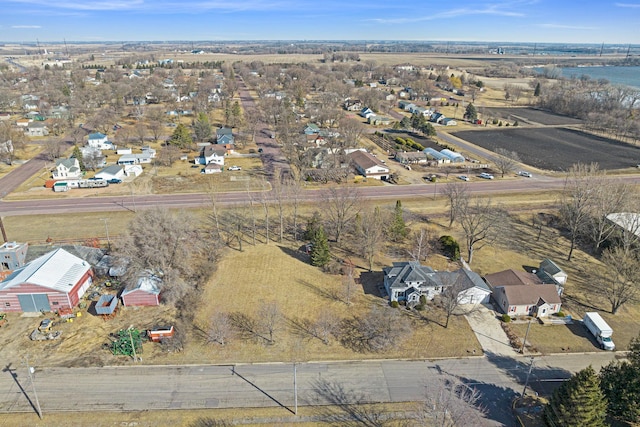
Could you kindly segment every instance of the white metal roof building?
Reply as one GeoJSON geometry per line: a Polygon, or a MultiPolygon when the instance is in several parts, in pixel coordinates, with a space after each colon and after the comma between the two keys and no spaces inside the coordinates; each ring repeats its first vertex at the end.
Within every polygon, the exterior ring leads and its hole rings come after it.
{"type": "Polygon", "coordinates": [[[0,283],[0,309],[4,311],[25,311],[29,312],[46,311],[54,311],[58,308],[71,308],[77,304],[92,282],[93,272],[89,263],[60,248],[45,254],[13,272],[0,283]]]}

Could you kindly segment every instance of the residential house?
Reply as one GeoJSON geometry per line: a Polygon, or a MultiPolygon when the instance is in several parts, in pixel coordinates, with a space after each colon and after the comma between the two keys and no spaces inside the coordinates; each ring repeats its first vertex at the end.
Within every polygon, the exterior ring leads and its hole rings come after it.
{"type": "Polygon", "coordinates": [[[356,111],[360,111],[362,108],[362,103],[360,100],[356,99],[348,99],[344,102],[343,106],[345,110],[353,112],[356,111]]]}
{"type": "Polygon", "coordinates": [[[556,285],[551,283],[545,284],[536,274],[509,269],[504,271],[487,275],[483,278],[492,290],[492,294],[498,308],[505,313],[513,317],[518,316],[531,316],[544,317],[549,316],[560,311],[561,301],[556,285]]]}
{"type": "Polygon", "coordinates": [[[431,122],[439,124],[442,124],[443,121],[446,117],[441,113],[436,113],[438,112],[431,114],[430,120],[431,122]]]}
{"type": "Polygon", "coordinates": [[[56,159],[56,166],[52,173],[53,179],[57,180],[62,179],[78,179],[82,177],[83,173],[80,168],[79,161],[75,158],[70,158],[66,159],[56,159]]]}
{"type": "Polygon", "coordinates": [[[308,123],[310,124],[307,124],[304,130],[303,129],[304,134],[309,135],[315,134],[319,134],[320,133],[320,129],[319,126],[313,123],[308,123]]]}
{"type": "Polygon", "coordinates": [[[27,118],[22,118],[16,120],[16,126],[25,128],[34,120],[27,118]]]}
{"type": "Polygon", "coordinates": [[[45,136],[49,135],[49,127],[45,123],[41,122],[31,122],[25,127],[24,132],[28,136],[45,136]]]}
{"type": "Polygon", "coordinates": [[[399,108],[404,110],[407,111],[411,111],[411,109],[416,107],[417,106],[410,101],[406,100],[400,100],[398,104],[399,108]]]}
{"type": "Polygon", "coordinates": [[[223,127],[216,130],[216,143],[222,145],[229,144],[233,144],[235,143],[233,133],[232,134],[232,129],[230,128],[223,127]]]}
{"type": "Polygon", "coordinates": [[[362,108],[359,114],[361,116],[366,119],[370,118],[368,117],[375,114],[370,108],[366,107],[365,107],[363,108],[362,108]]]}
{"type": "Polygon", "coordinates": [[[211,174],[220,173],[223,171],[223,166],[219,164],[212,162],[206,165],[201,171],[201,173],[207,174],[211,174]]]}
{"type": "Polygon", "coordinates": [[[3,312],[49,312],[64,308],[71,308],[75,307],[92,283],[93,275],[90,263],[60,248],[44,255],[16,270],[0,282],[0,307],[3,312]]]}
{"type": "Polygon", "coordinates": [[[140,163],[140,160],[137,154],[124,154],[118,159],[117,164],[120,165],[136,165],[140,163]]]}
{"type": "Polygon", "coordinates": [[[559,267],[556,263],[549,259],[545,258],[540,262],[539,269],[536,273],[544,282],[544,277],[545,276],[541,277],[541,273],[543,273],[551,278],[564,287],[568,278],[567,273],[559,267]]]}
{"type": "Polygon", "coordinates": [[[200,156],[196,158],[196,164],[207,165],[213,163],[222,166],[224,165],[224,157],[227,151],[225,147],[212,144],[204,146],[201,151],[200,156]]]}
{"type": "Polygon", "coordinates": [[[92,133],[88,135],[87,147],[96,148],[102,150],[115,150],[114,144],[107,139],[109,138],[105,134],[99,133],[92,133]]]}
{"type": "Polygon", "coordinates": [[[491,290],[477,273],[466,269],[461,269],[451,272],[446,271],[438,272],[427,266],[422,266],[417,260],[407,262],[394,262],[392,267],[383,267],[384,279],[384,286],[390,301],[405,301],[410,304],[419,302],[420,296],[424,295],[427,300],[431,300],[436,296],[442,293],[445,288],[454,286],[458,294],[458,300],[460,304],[473,304],[488,303],[490,296],[491,290]]]}
{"type": "Polygon", "coordinates": [[[375,115],[370,115],[367,120],[369,124],[376,126],[389,126],[393,121],[391,118],[383,116],[376,115],[374,114],[375,115]]]}
{"type": "Polygon", "coordinates": [[[374,156],[367,152],[358,150],[353,152],[348,155],[350,159],[359,173],[368,178],[380,179],[387,180],[390,173],[389,168],[374,156]]]}
{"type": "MultiPolygon", "coordinates": [[[[12,271],[22,267],[25,263],[28,247],[28,243],[18,243],[14,241],[12,242],[6,242],[0,246],[0,271],[12,271]]],[[[0,310],[2,310],[1,306],[0,310]]]]}
{"type": "Polygon", "coordinates": [[[125,175],[123,167],[120,165],[112,165],[106,167],[94,175],[97,178],[107,180],[107,181],[113,179],[118,179],[122,180],[125,175]]]}

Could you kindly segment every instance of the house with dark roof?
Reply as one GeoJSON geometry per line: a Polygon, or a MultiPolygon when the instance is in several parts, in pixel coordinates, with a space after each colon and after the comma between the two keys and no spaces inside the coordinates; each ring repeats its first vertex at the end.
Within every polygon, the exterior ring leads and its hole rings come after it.
{"type": "Polygon", "coordinates": [[[526,316],[547,317],[560,311],[562,302],[556,284],[552,283],[544,283],[542,279],[533,273],[509,269],[499,272],[486,275],[484,279],[491,289],[493,297],[499,309],[510,316],[526,316]]]}
{"type": "Polygon", "coordinates": [[[550,278],[546,280],[553,280],[563,287],[566,283],[568,277],[567,273],[563,270],[553,261],[547,258],[542,260],[536,273],[545,283],[549,282],[545,280],[547,276],[550,278]]]}
{"type": "Polygon", "coordinates": [[[488,286],[477,273],[463,268],[452,272],[444,271],[440,272],[434,270],[430,267],[421,265],[418,261],[409,261],[407,262],[394,262],[393,266],[383,268],[384,278],[384,287],[391,301],[405,301],[409,303],[417,303],[423,294],[427,300],[432,300],[435,296],[441,294],[446,287],[454,286],[458,293],[459,303],[464,304],[476,304],[489,302],[491,292],[488,286]]]}
{"type": "Polygon", "coordinates": [[[196,163],[203,165],[208,165],[212,163],[222,166],[224,165],[224,157],[227,153],[227,149],[222,145],[212,144],[203,147],[201,151],[200,156],[196,159],[196,163]]]}
{"type": "Polygon", "coordinates": [[[357,150],[348,155],[350,159],[359,173],[368,178],[381,179],[386,180],[390,173],[390,169],[373,155],[365,151],[357,150]]]}

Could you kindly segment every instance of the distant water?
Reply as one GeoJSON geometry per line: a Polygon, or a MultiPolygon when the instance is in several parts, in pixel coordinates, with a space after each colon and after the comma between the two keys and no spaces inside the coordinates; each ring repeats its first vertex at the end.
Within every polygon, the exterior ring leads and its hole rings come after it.
{"type": "MultiPolygon", "coordinates": [[[[630,86],[640,89],[640,67],[636,66],[608,66],[588,67],[574,67],[560,68],[563,77],[569,78],[573,76],[578,77],[582,75],[586,75],[595,80],[603,78],[614,84],[630,86]]],[[[542,69],[536,69],[541,72],[542,72],[542,69]]]]}

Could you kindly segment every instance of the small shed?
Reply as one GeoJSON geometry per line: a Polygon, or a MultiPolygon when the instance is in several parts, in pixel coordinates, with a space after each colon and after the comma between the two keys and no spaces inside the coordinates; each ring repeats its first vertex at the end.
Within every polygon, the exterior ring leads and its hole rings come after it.
{"type": "Polygon", "coordinates": [[[114,314],[116,310],[118,303],[118,298],[114,295],[106,294],[101,296],[97,302],[96,301],[95,308],[96,314],[104,316],[110,316],[114,314]]]}
{"type": "Polygon", "coordinates": [[[147,331],[147,334],[150,340],[154,342],[159,342],[166,338],[173,338],[175,331],[173,325],[168,327],[158,327],[147,331]]]}
{"type": "Polygon", "coordinates": [[[124,289],[121,295],[122,302],[124,306],[156,306],[160,305],[159,300],[160,290],[162,279],[154,275],[146,275],[138,278],[137,282],[132,286],[124,289]]]}

